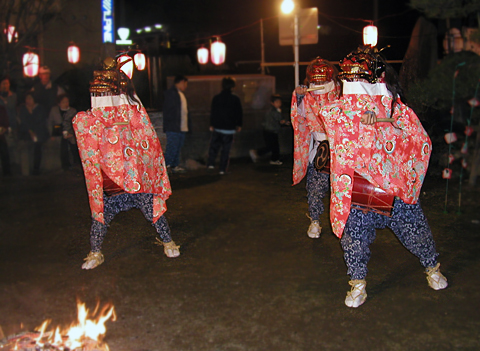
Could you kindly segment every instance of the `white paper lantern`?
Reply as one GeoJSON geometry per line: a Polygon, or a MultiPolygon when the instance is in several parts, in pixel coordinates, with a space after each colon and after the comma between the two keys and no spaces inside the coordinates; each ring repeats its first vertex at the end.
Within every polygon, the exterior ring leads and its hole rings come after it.
{"type": "Polygon", "coordinates": [[[211,61],[216,65],[220,65],[224,63],[225,61],[226,49],[226,45],[218,39],[217,40],[217,41],[211,44],[211,61]]]}
{"type": "Polygon", "coordinates": [[[144,54],[140,52],[139,52],[134,55],[134,61],[135,65],[138,70],[144,70],[146,66],[146,59],[144,54]]]}
{"type": "Polygon", "coordinates": [[[80,50],[77,46],[72,44],[73,45],[69,46],[67,50],[68,62],[75,64],[79,62],[80,58],[80,50]]]}
{"type": "Polygon", "coordinates": [[[38,74],[39,64],[39,56],[36,54],[32,52],[28,52],[23,55],[23,68],[25,76],[29,77],[33,77],[37,75],[38,74]]]}
{"type": "Polygon", "coordinates": [[[372,25],[369,25],[363,28],[363,39],[364,45],[369,45],[373,47],[377,45],[378,35],[378,31],[376,26],[372,25]]]}
{"type": "Polygon", "coordinates": [[[209,52],[207,48],[203,47],[202,47],[197,50],[197,59],[200,64],[205,64],[208,62],[209,52]]]}

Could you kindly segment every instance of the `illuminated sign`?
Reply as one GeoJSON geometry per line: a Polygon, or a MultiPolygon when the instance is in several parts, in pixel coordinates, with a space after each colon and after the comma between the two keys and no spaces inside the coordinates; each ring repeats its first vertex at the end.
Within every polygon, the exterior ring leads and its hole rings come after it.
{"type": "Polygon", "coordinates": [[[102,27],[103,43],[113,43],[114,37],[114,20],[113,16],[114,6],[113,0],[102,0],[102,27]]]}

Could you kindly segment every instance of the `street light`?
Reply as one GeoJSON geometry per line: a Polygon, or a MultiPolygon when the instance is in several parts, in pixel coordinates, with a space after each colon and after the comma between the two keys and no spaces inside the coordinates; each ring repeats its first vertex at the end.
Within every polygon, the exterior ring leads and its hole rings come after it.
{"type": "Polygon", "coordinates": [[[299,25],[298,12],[295,8],[295,4],[293,0],[284,0],[281,5],[281,9],[284,14],[290,14],[293,10],[294,14],[294,59],[295,81],[295,86],[299,86],[299,25]]]}
{"type": "Polygon", "coordinates": [[[281,5],[281,9],[284,14],[289,14],[294,10],[295,6],[295,5],[293,0],[284,0],[281,5]]]}

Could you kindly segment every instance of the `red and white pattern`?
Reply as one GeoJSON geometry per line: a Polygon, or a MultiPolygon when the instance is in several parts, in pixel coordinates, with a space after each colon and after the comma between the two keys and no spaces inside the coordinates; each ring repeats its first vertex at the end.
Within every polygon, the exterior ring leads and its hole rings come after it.
{"type": "Polygon", "coordinates": [[[331,174],[331,195],[330,214],[333,231],[338,237],[342,236],[343,230],[350,211],[354,172],[364,177],[372,184],[388,193],[400,197],[406,204],[413,204],[417,202],[427,169],[431,151],[431,141],[415,113],[398,99],[393,116],[396,122],[378,122],[373,125],[362,124],[360,120],[364,111],[374,111],[378,118],[389,118],[392,100],[384,83],[371,84],[359,82],[345,82],[342,97],[337,101],[320,108],[311,96],[306,95],[304,101],[307,121],[319,118],[325,127],[330,146],[331,158],[330,168],[331,174]]]}
{"type": "Polygon", "coordinates": [[[127,193],[153,193],[153,223],[158,220],[166,210],[166,201],[171,193],[171,188],[160,143],[146,111],[143,106],[129,104],[125,95],[104,97],[92,98],[92,109],[85,112],[78,113],[73,121],[87,186],[92,218],[104,224],[103,181],[101,170],[113,181],[127,193]]]}
{"type": "MultiPolygon", "coordinates": [[[[293,185],[297,184],[305,177],[309,160],[309,155],[310,141],[312,137],[312,133],[316,132],[325,133],[324,127],[322,121],[314,115],[306,115],[305,109],[300,109],[297,103],[297,98],[294,90],[292,97],[291,108],[291,121],[294,132],[294,154],[293,177],[293,185]]],[[[325,92],[321,93],[314,91],[306,94],[310,97],[309,103],[313,103],[316,107],[313,107],[317,110],[326,103],[330,103],[338,99],[340,91],[340,86],[335,84],[333,81],[326,85],[325,92]]]]}

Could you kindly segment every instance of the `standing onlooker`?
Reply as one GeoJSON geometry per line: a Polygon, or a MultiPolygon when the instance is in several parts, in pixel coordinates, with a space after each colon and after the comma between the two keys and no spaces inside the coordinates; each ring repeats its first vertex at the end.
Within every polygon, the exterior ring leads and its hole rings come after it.
{"type": "Polygon", "coordinates": [[[27,93],[25,97],[25,104],[19,108],[19,121],[18,136],[21,143],[23,156],[27,155],[30,173],[33,175],[38,175],[40,171],[43,143],[48,139],[49,135],[47,127],[47,113],[43,106],[36,103],[32,93],[27,93]]]}
{"type": "Polygon", "coordinates": [[[60,95],[58,98],[58,105],[53,107],[50,112],[48,124],[52,133],[53,137],[61,136],[60,153],[60,157],[62,168],[67,171],[71,167],[72,163],[76,165],[80,165],[80,159],[76,142],[75,134],[73,128],[72,121],[77,113],[75,108],[70,107],[68,95],[60,95]]]}
{"type": "Polygon", "coordinates": [[[236,83],[234,79],[230,77],[225,77],[222,81],[222,92],[214,97],[212,101],[211,108],[210,131],[213,132],[210,144],[208,160],[207,165],[209,169],[213,169],[218,152],[222,148],[220,163],[220,174],[225,174],[229,161],[229,155],[235,132],[240,132],[242,125],[242,107],[239,97],[232,93],[236,83]]]}
{"type": "Polygon", "coordinates": [[[6,135],[9,129],[9,120],[7,111],[4,106],[0,105],[0,155],[3,175],[11,175],[10,166],[10,161],[8,145],[6,139],[6,135]]]}
{"type": "Polygon", "coordinates": [[[40,80],[32,87],[31,91],[36,102],[44,107],[48,114],[51,109],[57,102],[57,97],[60,95],[65,94],[65,91],[59,86],[55,83],[51,81],[51,72],[48,66],[41,66],[39,70],[38,76],[40,80]]]}
{"type": "Polygon", "coordinates": [[[179,166],[181,153],[181,149],[184,143],[186,132],[188,132],[188,112],[187,101],[184,94],[188,84],[188,80],[185,76],[179,75],[175,77],[173,86],[165,92],[165,98],[163,110],[163,130],[166,134],[167,138],[167,144],[165,154],[166,165],[168,169],[175,173],[183,172],[186,170],[179,166]]]}
{"type": "Polygon", "coordinates": [[[271,95],[271,103],[272,107],[266,115],[263,124],[264,129],[263,133],[266,146],[258,150],[250,149],[250,155],[253,162],[256,162],[258,158],[270,152],[272,153],[270,163],[272,165],[280,165],[284,164],[280,160],[280,155],[278,135],[283,124],[289,126],[290,122],[283,119],[281,109],[282,102],[280,95],[271,95]]]}
{"type": "MultiPolygon", "coordinates": [[[[8,131],[3,134],[5,141],[9,151],[9,166],[17,163],[16,153],[17,153],[16,147],[17,141],[17,120],[16,116],[17,100],[17,94],[11,91],[11,86],[10,77],[5,76],[0,79],[0,105],[4,106],[8,115],[8,119],[9,125],[8,131]]],[[[5,167],[4,172],[5,174],[5,167]]]]}

